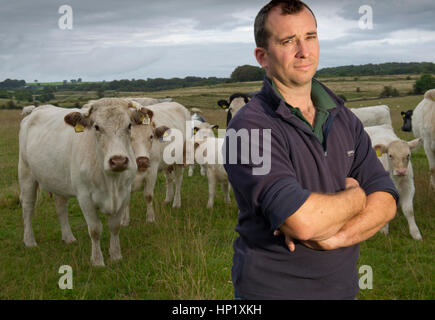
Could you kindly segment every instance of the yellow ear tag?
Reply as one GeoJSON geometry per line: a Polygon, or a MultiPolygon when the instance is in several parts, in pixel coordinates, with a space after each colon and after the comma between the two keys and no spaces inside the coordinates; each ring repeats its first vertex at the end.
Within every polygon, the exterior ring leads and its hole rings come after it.
{"type": "Polygon", "coordinates": [[[147,114],[145,117],[145,115],[141,117],[142,121],[143,124],[148,125],[150,124],[150,119],[147,114]]]}
{"type": "Polygon", "coordinates": [[[169,135],[166,130],[163,135],[163,137],[167,137],[169,135]]]}
{"type": "Polygon", "coordinates": [[[198,130],[195,128],[194,127],[193,133],[196,134],[198,130]]]}
{"type": "Polygon", "coordinates": [[[379,150],[381,149],[377,149],[377,151],[376,149],[377,157],[380,157],[384,154],[379,150]]]}
{"type": "Polygon", "coordinates": [[[78,132],[83,132],[84,130],[84,126],[79,123],[76,123],[75,128],[74,126],[75,132],[80,133],[78,132]]]}
{"type": "Polygon", "coordinates": [[[404,119],[406,115],[404,113],[403,117],[404,119]]]}

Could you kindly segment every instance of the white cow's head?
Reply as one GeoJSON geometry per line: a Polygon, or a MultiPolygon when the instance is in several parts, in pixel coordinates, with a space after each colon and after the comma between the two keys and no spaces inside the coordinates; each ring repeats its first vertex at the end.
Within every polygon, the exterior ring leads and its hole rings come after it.
{"type": "Polygon", "coordinates": [[[386,153],[389,165],[390,171],[393,176],[406,176],[408,173],[408,168],[410,160],[411,155],[411,151],[415,150],[419,145],[421,138],[420,138],[407,142],[402,140],[398,140],[394,141],[387,145],[379,144],[375,145],[374,147],[378,154],[382,154],[386,153]]]}
{"type": "Polygon", "coordinates": [[[96,145],[97,161],[102,161],[103,168],[107,172],[121,172],[127,170],[137,170],[135,158],[130,138],[132,129],[142,123],[143,119],[146,115],[145,111],[130,108],[134,107],[133,102],[118,98],[103,98],[103,99],[92,101],[83,107],[82,112],[73,112],[66,115],[64,121],[69,125],[73,127],[78,134],[85,131],[94,136],[96,145]]]}
{"type": "Polygon", "coordinates": [[[153,119],[153,111],[137,104],[136,108],[144,115],[140,124],[141,125],[133,126],[131,136],[132,145],[136,159],[137,166],[139,171],[146,171],[150,166],[150,160],[153,144],[157,143],[161,143],[161,141],[169,129],[168,127],[163,125],[157,127],[153,119]]]}

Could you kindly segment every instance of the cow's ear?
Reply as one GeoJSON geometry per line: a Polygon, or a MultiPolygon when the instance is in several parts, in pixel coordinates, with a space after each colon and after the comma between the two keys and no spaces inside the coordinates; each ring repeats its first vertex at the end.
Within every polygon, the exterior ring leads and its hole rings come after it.
{"type": "Polygon", "coordinates": [[[221,99],[223,100],[220,100],[217,102],[218,106],[222,108],[223,109],[227,109],[229,107],[229,103],[225,100],[221,99]]]}
{"type": "Polygon", "coordinates": [[[378,157],[380,157],[389,150],[387,148],[385,145],[381,144],[378,144],[374,146],[374,148],[376,151],[378,157]]]}
{"type": "Polygon", "coordinates": [[[211,129],[217,129],[220,127],[217,125],[213,125],[212,124],[211,129]]]}
{"type": "Polygon", "coordinates": [[[168,131],[170,128],[166,126],[163,126],[165,125],[157,127],[154,131],[155,135],[157,138],[161,138],[168,135],[168,131]]]}
{"type": "Polygon", "coordinates": [[[415,139],[411,141],[407,142],[408,145],[411,150],[411,151],[415,151],[420,145],[422,141],[422,138],[418,138],[416,139],[415,139]]]}
{"type": "Polygon", "coordinates": [[[79,112],[74,112],[67,114],[64,118],[65,123],[66,123],[74,128],[76,132],[83,132],[85,128],[90,128],[92,125],[92,120],[88,117],[79,112]]]}
{"type": "Polygon", "coordinates": [[[146,108],[142,107],[139,109],[135,109],[137,110],[132,111],[131,116],[132,121],[136,124],[139,125],[143,124],[148,125],[151,123],[151,120],[153,116],[153,112],[146,108]]]}

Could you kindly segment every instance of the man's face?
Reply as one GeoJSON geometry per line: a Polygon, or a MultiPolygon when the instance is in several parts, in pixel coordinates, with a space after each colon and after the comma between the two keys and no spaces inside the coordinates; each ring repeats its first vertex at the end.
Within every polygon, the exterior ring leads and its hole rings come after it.
{"type": "Polygon", "coordinates": [[[305,8],[300,12],[296,14],[286,15],[281,15],[281,7],[275,7],[269,14],[266,23],[266,27],[269,32],[270,36],[267,49],[261,48],[257,48],[255,53],[258,61],[266,70],[268,76],[280,82],[289,87],[300,86],[310,83],[318,67],[319,49],[315,19],[309,10],[305,8]]]}

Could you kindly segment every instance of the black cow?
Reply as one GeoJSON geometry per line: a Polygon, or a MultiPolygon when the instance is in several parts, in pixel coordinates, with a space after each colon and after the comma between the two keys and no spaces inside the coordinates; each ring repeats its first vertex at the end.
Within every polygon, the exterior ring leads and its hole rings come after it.
{"type": "Polygon", "coordinates": [[[227,114],[227,126],[230,121],[235,114],[256,94],[259,92],[257,90],[256,92],[252,92],[247,94],[241,93],[236,93],[230,96],[229,101],[223,99],[218,101],[217,103],[220,108],[224,109],[228,109],[227,114]]]}
{"type": "Polygon", "coordinates": [[[412,130],[412,120],[413,110],[409,110],[405,112],[402,111],[401,114],[404,122],[403,123],[401,130],[407,132],[411,132],[412,130]]]}

